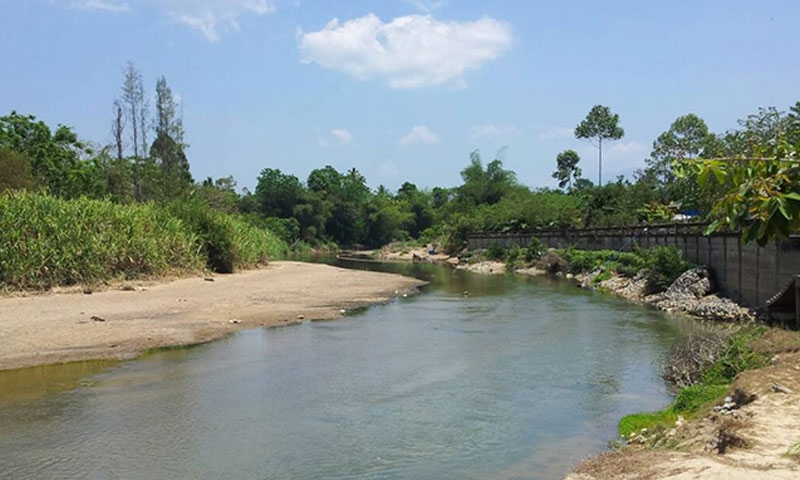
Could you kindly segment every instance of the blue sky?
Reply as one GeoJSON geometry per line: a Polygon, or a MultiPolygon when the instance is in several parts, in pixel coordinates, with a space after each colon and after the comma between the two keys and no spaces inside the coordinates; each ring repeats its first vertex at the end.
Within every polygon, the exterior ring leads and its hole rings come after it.
{"type": "Polygon", "coordinates": [[[765,105],[786,109],[800,99],[800,3],[795,0],[618,1],[314,0],[2,0],[0,23],[0,115],[13,111],[33,114],[50,124],[72,125],[81,137],[101,144],[110,143],[111,104],[119,94],[126,61],[135,61],[152,96],[157,76],[163,75],[182,100],[189,157],[195,179],[233,175],[242,187],[254,188],[259,171],[268,166],[305,178],[311,170],[329,164],[341,170],[357,167],[373,187],[383,184],[394,190],[406,179],[422,187],[457,185],[471,151],[479,148],[486,161],[507,145],[504,162],[528,186],[551,186],[556,154],[569,147],[580,152],[585,177],[597,179],[596,152],[588,142],[575,140],[571,132],[594,104],[606,104],[619,115],[627,136],[608,145],[604,155],[604,179],[640,169],[655,137],[677,117],[691,112],[703,117],[714,132],[735,128],[737,120],[765,105]]]}

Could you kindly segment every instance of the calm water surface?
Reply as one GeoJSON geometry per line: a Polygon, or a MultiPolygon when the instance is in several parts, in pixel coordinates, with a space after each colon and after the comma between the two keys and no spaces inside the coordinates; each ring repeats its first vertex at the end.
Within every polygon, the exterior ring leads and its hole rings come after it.
{"type": "Polygon", "coordinates": [[[648,309],[544,279],[478,276],[429,265],[361,266],[376,269],[397,268],[432,281],[421,296],[394,301],[333,322],[310,322],[295,327],[250,330],[201,347],[161,352],[121,364],[86,363],[24,370],[0,375],[0,476],[4,479],[184,479],[207,478],[268,479],[558,479],[580,458],[604,450],[622,414],[659,408],[669,401],[669,394],[657,368],[669,348],[692,327],[648,309]]]}

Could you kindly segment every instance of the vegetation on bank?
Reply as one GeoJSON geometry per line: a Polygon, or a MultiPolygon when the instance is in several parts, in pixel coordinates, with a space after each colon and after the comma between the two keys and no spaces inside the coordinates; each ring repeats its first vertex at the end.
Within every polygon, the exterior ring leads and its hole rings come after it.
{"type": "MultiPolygon", "coordinates": [[[[739,373],[766,366],[773,351],[767,348],[755,348],[768,330],[764,327],[744,327],[719,344],[715,351],[706,353],[711,360],[697,365],[696,380],[681,388],[671,406],[656,412],[631,414],[621,418],[619,425],[619,435],[627,437],[646,428],[648,432],[666,431],[674,427],[679,415],[687,420],[698,414],[707,413],[712,406],[719,404],[725,395],[729,393],[734,380],[739,373]]],[[[685,362],[685,356],[697,353],[678,347],[669,362],[685,362]]]]}
{"type": "Polygon", "coordinates": [[[0,288],[40,289],[79,283],[91,283],[113,279],[129,279],[146,278],[200,271],[206,268],[219,272],[229,272],[236,268],[245,268],[286,252],[285,244],[267,231],[252,226],[240,218],[213,210],[197,202],[154,203],[122,205],[105,200],[77,199],[67,200],[40,193],[13,192],[0,195],[0,288]]]}
{"type": "Polygon", "coordinates": [[[654,293],[666,290],[680,275],[692,267],[692,263],[684,258],[679,250],[671,246],[655,246],[646,250],[633,245],[631,251],[599,250],[582,250],[574,248],[560,249],[548,249],[537,237],[533,237],[526,248],[516,246],[506,249],[493,242],[482,255],[488,260],[504,261],[508,270],[515,270],[536,267],[549,273],[578,274],[596,273],[592,280],[597,283],[617,275],[628,277],[643,276],[646,280],[646,293],[654,293]]]}
{"type": "MultiPolygon", "coordinates": [[[[97,261],[81,263],[87,254],[79,243],[71,251],[49,247],[48,254],[66,255],[54,266],[42,261],[18,262],[24,242],[7,244],[15,273],[3,273],[7,285],[40,285],[68,283],[118,275],[157,275],[171,268],[180,271],[198,263],[221,272],[259,261],[263,245],[286,244],[293,250],[378,247],[397,240],[436,244],[446,253],[459,253],[465,248],[467,234],[474,231],[515,232],[540,229],[624,225],[673,220],[681,212],[712,222],[711,229],[743,229],[743,240],[762,242],[800,229],[800,162],[796,156],[800,141],[800,101],[786,113],[773,108],[762,109],[739,122],[739,129],[715,134],[694,114],[681,115],[655,140],[645,168],[629,179],[621,177],[604,185],[599,174],[597,186],[584,177],[578,153],[565,151],[553,160],[559,189],[526,187],[502,163],[508,150],[500,150],[492,161],[485,162],[478,150],[471,153],[458,186],[422,188],[405,181],[395,193],[384,187],[370,188],[364,176],[354,168],[342,172],[330,166],[313,169],[305,180],[266,165],[256,180],[255,191],[239,190],[233,177],[197,181],[192,177],[180,106],[163,76],[158,79],[150,99],[141,74],[131,62],[125,70],[119,97],[113,100],[110,144],[99,146],[83,140],[67,125],[50,126],[33,116],[12,112],[0,119],[0,192],[27,191],[50,196],[53,200],[31,199],[30,208],[60,199],[77,203],[46,207],[78,215],[79,208],[125,212],[134,224],[159,223],[158,229],[188,230],[197,237],[199,261],[174,245],[174,253],[128,253],[123,247],[98,247],[97,261]],[[172,219],[180,220],[181,228],[171,226],[172,219]]],[[[614,272],[627,275],[649,270],[653,290],[666,287],[678,260],[666,250],[632,254],[559,252],[573,268],[603,267],[605,277],[614,272]]],[[[619,116],[608,107],[597,104],[575,130],[576,138],[593,139],[599,147],[624,135],[619,116]]],[[[510,262],[532,261],[542,253],[529,248],[507,253],[510,262]]],[[[58,234],[63,241],[87,243],[82,233],[58,234]]],[[[157,227],[131,227],[131,231],[154,236],[157,227]]],[[[96,233],[104,242],[118,233],[96,233]]],[[[150,240],[136,239],[147,250],[150,240]]],[[[173,237],[158,230],[164,242],[173,237]]]]}

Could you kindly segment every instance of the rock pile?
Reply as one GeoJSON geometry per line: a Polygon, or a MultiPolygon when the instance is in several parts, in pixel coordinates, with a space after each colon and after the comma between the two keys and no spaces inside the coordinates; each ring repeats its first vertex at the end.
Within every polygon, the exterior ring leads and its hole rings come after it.
{"type": "Polygon", "coordinates": [[[748,322],[756,319],[750,310],[740,306],[728,298],[720,297],[713,293],[714,289],[713,276],[709,267],[701,266],[690,270],[681,275],[665,292],[647,296],[644,301],[653,305],[662,310],[670,312],[681,312],[715,321],[728,322],[748,322]]]}

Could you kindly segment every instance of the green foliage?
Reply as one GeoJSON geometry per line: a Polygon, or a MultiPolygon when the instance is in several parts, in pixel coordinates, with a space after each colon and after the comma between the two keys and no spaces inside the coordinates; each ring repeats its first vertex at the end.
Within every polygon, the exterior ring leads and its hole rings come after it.
{"type": "Polygon", "coordinates": [[[162,275],[200,269],[205,262],[197,247],[197,238],[179,219],[152,205],[120,206],[110,202],[81,199],[67,201],[40,194],[18,192],[0,196],[0,286],[19,288],[41,288],[85,282],[89,283],[119,277],[128,279],[162,275]]]}
{"type": "Polygon", "coordinates": [[[657,427],[667,428],[673,426],[677,419],[677,415],[668,409],[655,412],[630,414],[625,416],[620,420],[618,430],[621,436],[629,437],[632,434],[640,431],[645,428],[649,431],[653,431],[657,427]]]}
{"type": "Polygon", "coordinates": [[[683,273],[691,268],[691,263],[684,259],[680,251],[674,247],[670,246],[657,246],[647,250],[641,250],[640,253],[644,261],[643,269],[647,270],[647,290],[650,292],[656,292],[665,290],[683,273]]]}
{"type": "Polygon", "coordinates": [[[566,150],[558,154],[557,159],[557,166],[556,170],[552,175],[552,177],[558,180],[558,187],[563,189],[566,186],[568,186],[568,190],[572,190],[572,180],[580,177],[582,173],[581,169],[577,166],[580,160],[579,155],[573,150],[566,150]]]}
{"type": "Polygon", "coordinates": [[[492,242],[486,250],[485,257],[489,260],[499,260],[503,259],[505,255],[505,251],[502,246],[501,246],[496,242],[492,242]]]}
{"type": "Polygon", "coordinates": [[[751,348],[751,343],[765,333],[763,327],[743,329],[730,337],[725,350],[719,358],[703,372],[701,381],[693,385],[681,389],[673,402],[667,409],[651,413],[639,413],[626,416],[619,423],[619,434],[626,436],[643,428],[653,429],[658,426],[668,428],[673,425],[678,415],[688,418],[716,403],[729,391],[730,385],[738,374],[744,371],[765,367],[768,363],[767,355],[756,352],[751,348]]]}
{"type": "Polygon", "coordinates": [[[547,250],[547,246],[537,237],[532,237],[525,251],[525,259],[528,263],[539,259],[547,250]]]}
{"type": "Polygon", "coordinates": [[[0,193],[9,190],[31,190],[35,188],[36,182],[31,170],[31,166],[29,160],[24,155],[14,151],[9,148],[0,146],[0,172],[4,172],[0,176],[0,193]]]}
{"type": "Polygon", "coordinates": [[[197,237],[202,252],[206,259],[207,267],[219,273],[231,273],[236,268],[248,267],[266,261],[268,257],[280,255],[285,252],[285,244],[277,237],[268,231],[254,226],[241,218],[213,210],[200,201],[173,201],[163,206],[172,215],[182,220],[183,224],[197,237]]]}
{"type": "Polygon", "coordinates": [[[154,204],[120,205],[111,202],[86,199],[65,200],[37,193],[16,192],[0,195],[0,286],[27,289],[96,282],[116,278],[131,279],[197,271],[207,265],[220,272],[254,265],[270,256],[280,256],[286,249],[285,245],[268,231],[254,227],[238,217],[214,211],[198,202],[182,205],[177,202],[164,206],[154,204]]]}
{"type": "Polygon", "coordinates": [[[754,351],[749,344],[763,333],[763,328],[743,329],[729,339],[725,349],[720,357],[703,375],[702,383],[709,384],[726,384],[732,381],[741,372],[762,367],[767,365],[768,359],[765,354],[754,351]]]}
{"type": "Polygon", "coordinates": [[[42,182],[53,195],[70,198],[91,193],[92,175],[94,171],[92,163],[84,160],[81,157],[90,153],[84,144],[78,140],[76,134],[68,127],[60,125],[53,132],[43,121],[37,121],[36,117],[21,115],[12,111],[8,116],[0,117],[0,146],[18,153],[28,158],[30,162],[31,174],[35,177],[40,178],[42,182]]]}
{"type": "Polygon", "coordinates": [[[701,187],[708,188],[721,187],[725,192],[712,207],[711,216],[714,220],[708,231],[741,230],[741,240],[745,243],[757,242],[761,247],[774,238],[785,239],[800,228],[800,158],[797,151],[798,146],[788,142],[782,134],[776,141],[754,147],[756,157],[727,160],[704,160],[686,165],[680,172],[685,176],[695,175],[701,187]]]}

